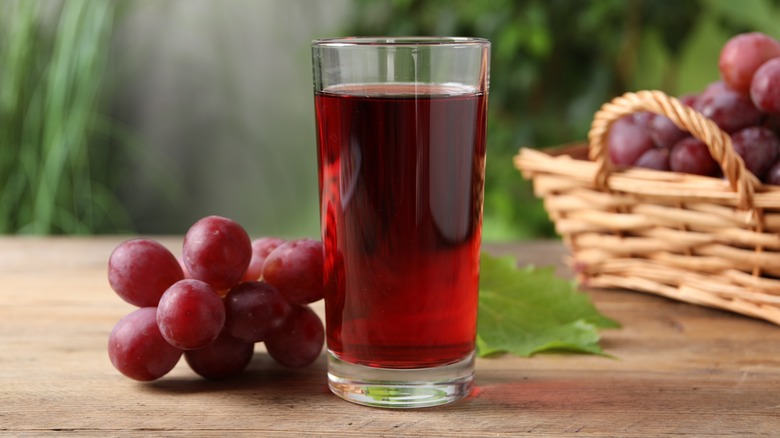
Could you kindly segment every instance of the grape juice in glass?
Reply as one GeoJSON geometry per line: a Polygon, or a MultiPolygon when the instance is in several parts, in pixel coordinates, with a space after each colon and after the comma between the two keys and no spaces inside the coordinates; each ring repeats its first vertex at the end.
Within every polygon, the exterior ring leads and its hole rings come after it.
{"type": "Polygon", "coordinates": [[[484,178],[489,43],[485,40],[456,38],[420,39],[362,39],[316,40],[313,47],[322,237],[325,249],[326,330],[329,355],[329,385],[335,393],[352,402],[377,406],[402,407],[430,406],[451,402],[469,394],[473,377],[484,178]]]}

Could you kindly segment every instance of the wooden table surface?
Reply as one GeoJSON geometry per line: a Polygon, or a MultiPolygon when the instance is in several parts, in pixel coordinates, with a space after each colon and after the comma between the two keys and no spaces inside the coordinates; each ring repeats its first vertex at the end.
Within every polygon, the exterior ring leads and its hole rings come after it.
{"type": "MultiPolygon", "coordinates": [[[[603,331],[603,348],[615,358],[547,353],[530,358],[507,356],[477,360],[476,392],[466,399],[448,406],[416,410],[385,410],[356,406],[327,392],[325,356],[306,369],[288,370],[275,365],[260,348],[245,374],[236,380],[217,382],[203,380],[190,371],[182,360],[170,374],[155,382],[141,383],[125,378],[111,366],[106,353],[107,336],[118,319],[133,309],[110,291],[106,277],[106,259],[121,237],[83,238],[32,238],[2,237],[0,245],[0,435],[23,436],[69,435],[110,436],[229,436],[235,434],[254,436],[520,436],[657,436],[662,435],[707,436],[777,436],[780,431],[780,328],[762,321],[637,293],[622,291],[588,291],[600,311],[622,323],[622,329],[603,331]]],[[[561,275],[570,275],[560,262],[565,251],[558,241],[484,246],[493,255],[514,255],[520,264],[558,265],[561,275]]],[[[167,238],[164,243],[177,250],[181,239],[167,238]]]]}

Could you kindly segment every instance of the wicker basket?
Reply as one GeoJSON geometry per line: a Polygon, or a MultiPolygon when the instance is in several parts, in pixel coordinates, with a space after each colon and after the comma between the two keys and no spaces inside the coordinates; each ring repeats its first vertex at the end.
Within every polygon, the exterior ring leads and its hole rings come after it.
{"type": "Polygon", "coordinates": [[[685,302],[725,309],[780,324],[780,186],[762,184],[746,169],[742,160],[734,151],[729,137],[710,120],[674,99],[658,91],[643,91],[623,95],[606,104],[595,114],[588,137],[590,143],[543,152],[523,147],[515,158],[515,165],[525,177],[532,180],[536,196],[543,198],[546,209],[571,253],[570,263],[583,286],[599,288],[622,288],[654,293],[685,302]],[[724,179],[636,168],[617,168],[610,163],[606,147],[606,135],[612,122],[625,115],[639,111],[649,111],[667,116],[679,126],[707,144],[714,159],[720,163],[724,179]]]}

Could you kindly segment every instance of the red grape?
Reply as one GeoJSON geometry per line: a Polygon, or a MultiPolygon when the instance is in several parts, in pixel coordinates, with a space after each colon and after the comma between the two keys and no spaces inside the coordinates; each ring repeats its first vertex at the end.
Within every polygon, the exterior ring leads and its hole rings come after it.
{"type": "Polygon", "coordinates": [[[192,279],[179,281],[170,287],[161,297],[157,310],[157,323],[164,338],[172,345],[184,350],[202,348],[214,340],[223,329],[225,321],[225,307],[215,288],[204,282],[192,279]]]}
{"type": "Polygon", "coordinates": [[[619,165],[633,165],[636,160],[645,152],[653,147],[653,142],[651,138],[647,127],[637,124],[633,118],[629,117],[622,117],[611,124],[607,139],[607,144],[610,158],[613,163],[619,165]]]}
{"type": "Polygon", "coordinates": [[[252,250],[252,255],[250,263],[244,276],[242,281],[255,281],[261,278],[265,260],[269,253],[271,252],[280,245],[285,242],[283,239],[272,237],[262,237],[251,242],[252,250]]]}
{"type": "Polygon", "coordinates": [[[656,114],[652,112],[646,111],[640,111],[633,113],[626,117],[630,119],[635,125],[647,128],[651,126],[652,122],[656,116],[656,114]]]}
{"type": "Polygon", "coordinates": [[[324,327],[318,316],[306,305],[293,307],[284,324],[273,336],[265,341],[266,348],[270,356],[284,367],[297,368],[305,366],[315,361],[320,354],[324,343],[324,327]]]}
{"type": "Polygon", "coordinates": [[[321,242],[309,239],[300,239],[286,242],[278,247],[269,254],[265,261],[263,272],[263,279],[277,288],[289,303],[296,304],[304,304],[311,303],[323,298],[324,293],[323,248],[321,242]]]}
{"type": "Polygon", "coordinates": [[[145,307],[136,310],[122,318],[113,329],[109,337],[108,350],[110,360],[114,367],[127,377],[141,381],[149,381],[158,379],[172,370],[179,360],[182,354],[181,350],[170,345],[162,336],[156,322],[156,315],[157,309],[153,307],[145,307]]]}
{"type": "Polygon", "coordinates": [[[776,160],[780,151],[780,143],[776,135],[770,129],[755,126],[743,129],[731,135],[734,150],[741,156],[747,169],[753,173],[757,178],[762,178],[776,160]]]}
{"type": "Polygon", "coordinates": [[[764,63],[756,72],[750,90],[750,94],[753,102],[757,108],[767,113],[780,113],[780,58],[775,58],[764,63]]]}
{"type": "Polygon", "coordinates": [[[251,241],[245,230],[235,221],[219,216],[208,216],[196,222],[186,233],[183,246],[183,259],[188,271],[194,279],[200,280],[210,284],[219,291],[224,291],[239,283],[243,277],[251,260],[252,254],[251,241]]]}
{"type": "Polygon", "coordinates": [[[266,342],[269,354],[285,367],[301,367],[313,362],[320,355],[324,342],[324,327],[319,318],[306,304],[321,299],[324,293],[323,246],[319,241],[304,239],[287,242],[281,239],[269,237],[251,241],[245,230],[234,221],[217,216],[209,216],[198,221],[188,231],[183,242],[183,257],[178,259],[159,243],[146,239],[135,239],[118,246],[109,260],[109,282],[121,297],[143,307],[120,320],[109,337],[108,353],[112,364],[122,373],[136,380],[154,380],[169,372],[183,355],[194,372],[208,379],[220,379],[237,375],[251,362],[255,342],[266,342]],[[268,281],[242,279],[267,277],[268,281]]]}
{"type": "Polygon", "coordinates": [[[721,80],[709,83],[701,93],[692,102],[691,108],[696,108],[696,103],[700,100],[706,100],[712,97],[712,96],[731,89],[721,80]]]}
{"type": "Polygon", "coordinates": [[[664,148],[651,148],[639,157],[635,163],[635,166],[645,168],[666,171],[670,170],[669,161],[670,149],[664,148]]]}
{"type": "Polygon", "coordinates": [[[669,159],[669,166],[672,171],[709,176],[716,176],[720,171],[719,165],[711,156],[706,144],[692,137],[687,137],[673,146],[669,159]]]}
{"type": "Polygon", "coordinates": [[[678,128],[671,119],[663,115],[657,115],[652,121],[650,125],[650,135],[655,145],[662,148],[670,148],[679,141],[688,135],[686,132],[678,128]]]}
{"type": "Polygon", "coordinates": [[[166,248],[158,242],[147,239],[134,239],[123,242],[115,248],[110,256],[108,264],[108,279],[111,287],[122,299],[131,304],[141,307],[156,307],[160,298],[167,288],[183,278],[183,273],[175,256],[166,248]]]}
{"type": "Polygon", "coordinates": [[[194,372],[208,379],[223,379],[232,377],[241,373],[250,363],[254,353],[254,343],[236,339],[224,331],[212,342],[201,349],[189,350],[184,353],[186,362],[194,372]]]}
{"type": "Polygon", "coordinates": [[[249,342],[259,342],[263,341],[281,326],[290,311],[291,306],[276,288],[266,282],[259,281],[255,282],[245,282],[233,288],[225,298],[226,320],[225,325],[227,331],[234,337],[249,342]]]}
{"type": "Polygon", "coordinates": [[[745,95],[749,93],[754,74],[759,67],[767,61],[773,58],[780,57],[780,42],[769,36],[758,32],[751,32],[737,35],[731,38],[722,48],[719,59],[719,68],[722,78],[729,87],[739,93],[745,95]]]}
{"type": "Polygon", "coordinates": [[[697,100],[694,109],[717,124],[724,131],[731,133],[743,128],[759,124],[763,116],[761,112],[754,106],[750,98],[726,87],[712,87],[704,92],[697,100]]]}

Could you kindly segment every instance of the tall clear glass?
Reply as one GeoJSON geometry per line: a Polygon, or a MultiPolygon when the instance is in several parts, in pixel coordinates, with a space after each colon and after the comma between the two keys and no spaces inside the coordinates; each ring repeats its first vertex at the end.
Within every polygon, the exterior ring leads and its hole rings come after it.
{"type": "Polygon", "coordinates": [[[332,392],[354,403],[384,407],[419,407],[439,405],[457,400],[470,393],[473,379],[486,144],[486,129],[490,42],[472,38],[343,38],[318,40],[312,43],[322,235],[325,251],[325,296],[329,383],[332,392]]]}

